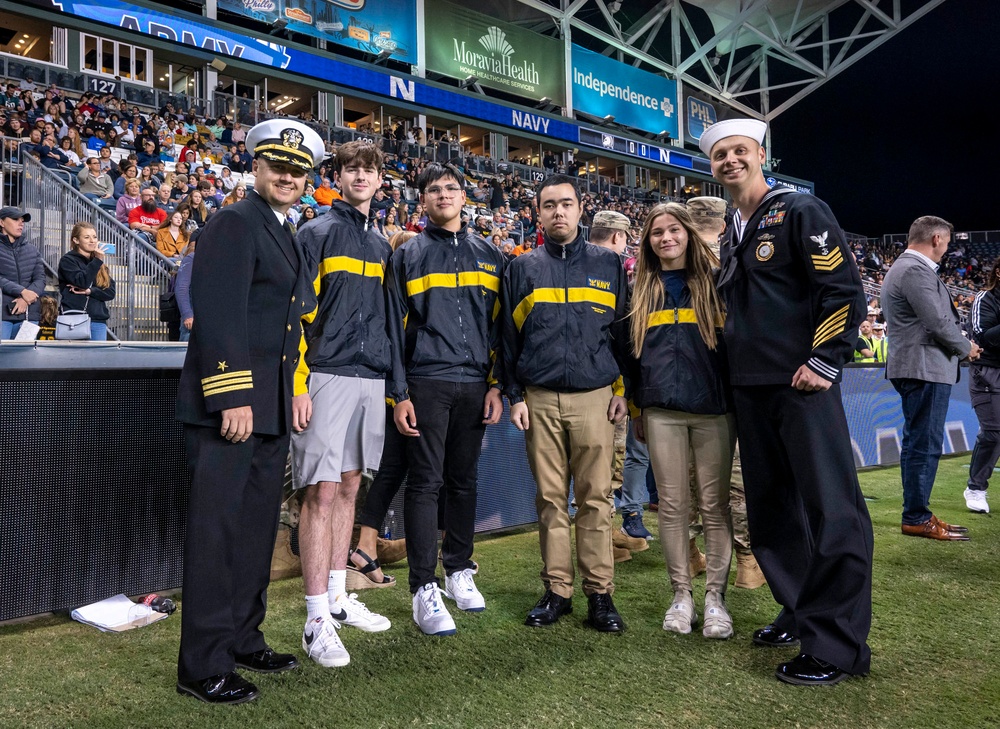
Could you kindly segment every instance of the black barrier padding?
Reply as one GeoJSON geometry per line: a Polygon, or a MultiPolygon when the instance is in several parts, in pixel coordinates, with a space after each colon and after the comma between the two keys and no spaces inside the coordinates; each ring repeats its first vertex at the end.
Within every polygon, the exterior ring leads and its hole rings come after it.
{"type": "Polygon", "coordinates": [[[36,371],[6,374],[0,385],[0,413],[5,433],[0,478],[0,620],[77,607],[121,593],[135,595],[176,587],[181,584],[184,531],[189,487],[181,425],[173,419],[179,371],[99,370],[49,373],[47,378],[36,371]]]}

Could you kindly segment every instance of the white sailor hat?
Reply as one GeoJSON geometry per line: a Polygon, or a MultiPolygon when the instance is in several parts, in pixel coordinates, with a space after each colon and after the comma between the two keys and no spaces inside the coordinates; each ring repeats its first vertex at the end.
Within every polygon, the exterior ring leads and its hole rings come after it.
{"type": "Polygon", "coordinates": [[[733,136],[743,136],[755,140],[758,144],[762,144],[767,128],[766,122],[748,118],[739,118],[719,121],[709,126],[699,138],[699,148],[705,155],[709,155],[713,146],[722,139],[733,136]]]}
{"type": "Polygon", "coordinates": [[[310,171],[319,165],[325,155],[325,145],[318,133],[304,124],[285,118],[275,118],[260,123],[252,127],[246,137],[245,144],[254,156],[260,156],[272,162],[286,163],[310,171]]]}

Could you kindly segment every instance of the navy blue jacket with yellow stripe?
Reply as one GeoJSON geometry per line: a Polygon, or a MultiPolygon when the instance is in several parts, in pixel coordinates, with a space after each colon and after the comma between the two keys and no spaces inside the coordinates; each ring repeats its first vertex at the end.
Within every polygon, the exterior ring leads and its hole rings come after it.
{"type": "Polygon", "coordinates": [[[736,224],[728,228],[722,248],[723,272],[719,287],[728,308],[725,329],[732,385],[739,386],[766,385],[789,385],[797,369],[804,364],[821,376],[833,382],[839,382],[843,365],[852,359],[860,321],[864,319],[867,307],[858,269],[843,232],[826,203],[814,196],[777,187],[768,192],[747,222],[742,238],[738,238],[736,224]]]}
{"type": "Polygon", "coordinates": [[[626,275],[620,259],[614,252],[588,243],[580,233],[572,243],[562,246],[545,239],[544,246],[518,257],[507,266],[503,292],[505,392],[511,403],[522,402],[524,386],[531,385],[559,392],[580,392],[615,385],[615,394],[624,395],[620,364],[627,355],[627,342],[612,335],[612,325],[625,316],[628,296],[626,275]]]}
{"type": "Polygon", "coordinates": [[[388,304],[388,329],[392,347],[392,374],[387,389],[387,399],[396,403],[408,399],[407,378],[425,378],[456,382],[487,382],[499,388],[502,380],[498,358],[500,344],[499,293],[505,260],[501,251],[463,226],[458,232],[448,231],[429,221],[424,231],[408,241],[394,253],[389,269],[387,286],[388,304]]]}
{"type": "Polygon", "coordinates": [[[391,368],[391,347],[386,330],[386,308],[383,282],[392,253],[391,245],[368,224],[367,217],[343,200],[336,200],[328,212],[303,226],[297,233],[297,239],[305,254],[318,303],[314,310],[303,317],[306,349],[304,357],[300,357],[295,379],[295,395],[306,392],[306,380],[310,370],[327,374],[374,379],[384,378],[391,368]]]}
{"type": "Polygon", "coordinates": [[[716,350],[709,349],[699,331],[696,312],[692,307],[690,291],[685,283],[680,299],[676,301],[664,286],[664,301],[661,309],[650,313],[647,318],[648,327],[639,358],[629,357],[629,383],[632,391],[631,399],[638,408],[658,408],[699,415],[722,415],[731,410],[726,359],[721,329],[722,321],[718,322],[716,350]]]}

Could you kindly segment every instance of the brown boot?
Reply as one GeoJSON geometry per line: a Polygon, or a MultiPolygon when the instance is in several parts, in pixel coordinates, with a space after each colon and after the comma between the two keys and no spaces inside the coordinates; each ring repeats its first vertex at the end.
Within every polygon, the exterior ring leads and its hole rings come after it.
{"type": "Polygon", "coordinates": [[[737,564],[737,574],[735,582],[736,587],[748,589],[756,589],[766,584],[766,580],[753,554],[749,552],[740,552],[736,552],[737,564]]]}
{"type": "Polygon", "coordinates": [[[696,539],[692,538],[689,543],[690,577],[693,578],[706,572],[707,564],[705,555],[700,550],[697,545],[696,539]]]}
{"type": "Polygon", "coordinates": [[[386,565],[400,561],[406,557],[406,546],[405,539],[401,539],[387,540],[380,537],[377,540],[377,558],[381,564],[386,565]]]}
{"type": "Polygon", "coordinates": [[[644,539],[631,537],[623,533],[619,530],[614,530],[612,533],[613,546],[617,548],[623,548],[631,552],[640,552],[649,548],[648,541],[644,539]]]}
{"type": "Polygon", "coordinates": [[[631,560],[632,556],[631,552],[626,548],[623,547],[613,546],[613,556],[615,564],[631,560]]]}

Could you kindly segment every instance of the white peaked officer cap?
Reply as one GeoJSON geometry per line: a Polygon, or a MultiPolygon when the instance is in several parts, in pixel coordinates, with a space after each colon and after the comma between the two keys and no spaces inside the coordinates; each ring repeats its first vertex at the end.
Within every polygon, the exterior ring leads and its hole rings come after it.
{"type": "Polygon", "coordinates": [[[276,118],[259,123],[252,127],[245,140],[246,146],[255,157],[260,156],[272,162],[291,164],[309,172],[318,166],[325,156],[325,145],[318,133],[304,124],[285,118],[276,118]]]}
{"type": "Polygon", "coordinates": [[[767,127],[766,123],[759,120],[747,118],[721,120],[709,126],[702,135],[699,141],[699,148],[706,156],[710,156],[712,147],[718,142],[727,137],[740,136],[751,138],[759,144],[763,143],[767,127]]]}

